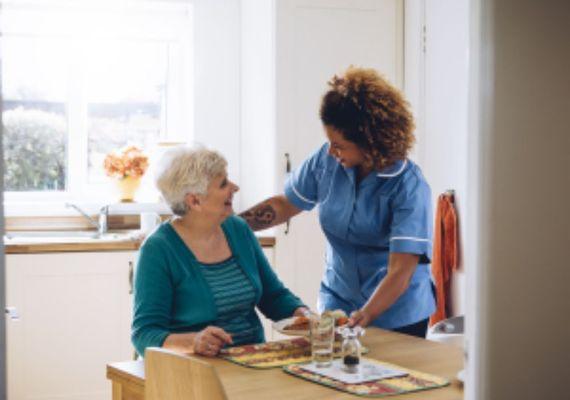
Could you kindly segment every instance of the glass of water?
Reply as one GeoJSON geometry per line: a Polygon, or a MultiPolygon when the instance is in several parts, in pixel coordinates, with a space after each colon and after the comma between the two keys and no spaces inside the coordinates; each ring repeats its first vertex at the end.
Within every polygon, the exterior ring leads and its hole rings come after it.
{"type": "Polygon", "coordinates": [[[334,317],[327,315],[321,315],[320,317],[316,316],[311,318],[310,323],[311,347],[312,359],[317,367],[328,367],[332,365],[333,353],[334,331],[334,317]]]}

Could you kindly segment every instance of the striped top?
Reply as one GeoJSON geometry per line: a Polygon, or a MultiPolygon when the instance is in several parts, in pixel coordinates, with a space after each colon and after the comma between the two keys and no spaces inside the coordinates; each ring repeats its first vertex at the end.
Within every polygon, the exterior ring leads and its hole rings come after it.
{"type": "Polygon", "coordinates": [[[228,259],[219,263],[210,264],[200,263],[201,269],[207,283],[210,287],[213,295],[215,306],[218,312],[217,318],[212,324],[223,329],[231,335],[233,340],[233,345],[257,343],[263,336],[262,328],[255,313],[255,294],[253,286],[233,256],[228,259]]]}

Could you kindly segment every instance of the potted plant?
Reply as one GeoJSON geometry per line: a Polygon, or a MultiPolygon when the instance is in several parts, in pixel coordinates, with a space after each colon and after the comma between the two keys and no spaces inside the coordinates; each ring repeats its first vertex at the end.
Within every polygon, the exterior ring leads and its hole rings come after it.
{"type": "Polygon", "coordinates": [[[108,176],[115,178],[119,189],[121,202],[133,202],[135,193],[139,186],[142,177],[146,171],[149,165],[148,158],[138,147],[130,145],[118,151],[114,151],[110,153],[105,157],[104,164],[105,171],[108,176]]]}

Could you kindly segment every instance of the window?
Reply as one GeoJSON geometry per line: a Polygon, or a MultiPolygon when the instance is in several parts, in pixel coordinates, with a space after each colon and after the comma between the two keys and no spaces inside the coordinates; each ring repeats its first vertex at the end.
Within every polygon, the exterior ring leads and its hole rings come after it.
{"type": "Polygon", "coordinates": [[[192,25],[190,4],[183,1],[159,1],[143,0],[118,2],[64,1],[13,1],[2,1],[2,82],[6,203],[16,202],[101,200],[106,202],[114,199],[110,180],[104,175],[103,160],[108,152],[132,144],[139,146],[151,157],[159,142],[186,142],[191,140],[192,111],[192,25]]]}

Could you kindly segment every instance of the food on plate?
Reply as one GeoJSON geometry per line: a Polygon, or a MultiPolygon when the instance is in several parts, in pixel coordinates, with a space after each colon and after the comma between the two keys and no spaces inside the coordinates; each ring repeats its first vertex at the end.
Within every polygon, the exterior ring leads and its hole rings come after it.
{"type": "Polygon", "coordinates": [[[293,319],[292,322],[284,327],[283,330],[290,331],[300,331],[309,330],[310,319],[304,316],[298,316],[293,319]]]}
{"type": "Polygon", "coordinates": [[[337,327],[342,326],[348,323],[348,317],[344,311],[339,309],[335,310],[328,310],[323,313],[323,314],[327,314],[333,317],[335,321],[335,326],[337,327]]]}
{"type": "MultiPolygon", "coordinates": [[[[283,329],[285,331],[308,331],[310,328],[310,318],[305,316],[299,316],[291,319],[291,322],[284,326],[283,329]]],[[[346,314],[343,310],[338,309],[336,310],[328,310],[322,313],[333,318],[335,322],[335,327],[343,326],[348,323],[348,318],[346,314]]]]}

